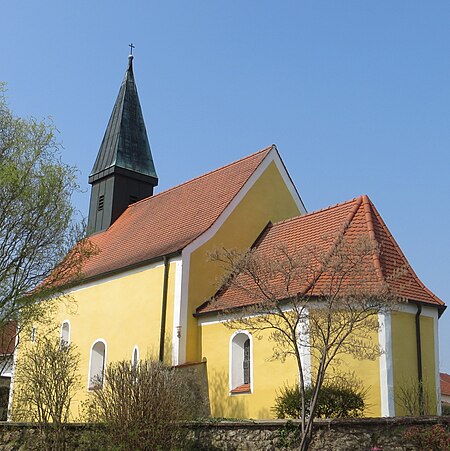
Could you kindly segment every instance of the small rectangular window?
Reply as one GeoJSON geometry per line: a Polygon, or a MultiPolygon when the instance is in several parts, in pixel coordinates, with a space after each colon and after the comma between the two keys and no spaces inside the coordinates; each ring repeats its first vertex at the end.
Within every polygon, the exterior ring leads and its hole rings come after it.
{"type": "Polygon", "coordinates": [[[34,325],[31,332],[31,342],[33,342],[33,344],[36,340],[36,328],[34,325]]]}
{"type": "Polygon", "coordinates": [[[103,210],[104,204],[104,195],[100,195],[98,201],[98,211],[99,211],[103,210]]]}

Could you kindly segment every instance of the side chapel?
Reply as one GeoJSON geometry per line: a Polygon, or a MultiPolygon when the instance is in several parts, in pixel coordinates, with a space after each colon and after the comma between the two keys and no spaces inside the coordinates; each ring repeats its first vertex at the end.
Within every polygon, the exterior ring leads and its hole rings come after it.
{"type": "MultiPolygon", "coordinates": [[[[423,285],[410,266],[370,199],[362,196],[316,212],[308,213],[275,145],[271,146],[163,192],[154,193],[158,180],[150,148],[133,72],[133,56],[130,55],[127,69],[90,176],[91,192],[88,228],[90,239],[100,251],[85,264],[83,282],[69,292],[77,304],[74,312],[62,304],[54,320],[60,325],[61,339],[76,344],[81,356],[81,374],[85,384],[75,400],[74,415],[91,388],[91,380],[101,375],[108,363],[122,359],[158,358],[174,366],[200,365],[204,367],[212,416],[270,419],[276,394],[283,385],[296,383],[297,375],[295,362],[288,359],[284,362],[270,360],[273,344],[266,339],[256,340],[245,330],[234,331],[224,326],[220,311],[242,307],[248,301],[225,290],[214,303],[205,302],[217,292],[216,280],[222,270],[208,259],[209,253],[220,247],[244,249],[251,247],[257,239],[267,246],[286,240],[299,246],[318,240],[325,235],[331,236],[343,226],[347,235],[363,230],[376,239],[383,250],[376,262],[383,277],[388,277],[399,264],[408,269],[393,290],[408,301],[396,313],[380,315],[380,332],[374,337],[385,351],[375,360],[349,360],[346,365],[363,380],[368,392],[369,416],[391,416],[405,414],[398,400],[400,386],[405,377],[419,377],[426,382],[436,402],[436,414],[440,410],[439,375],[438,320],[445,308],[444,303],[423,285]]],[[[310,364],[310,356],[305,352],[305,364],[310,364]]]]}

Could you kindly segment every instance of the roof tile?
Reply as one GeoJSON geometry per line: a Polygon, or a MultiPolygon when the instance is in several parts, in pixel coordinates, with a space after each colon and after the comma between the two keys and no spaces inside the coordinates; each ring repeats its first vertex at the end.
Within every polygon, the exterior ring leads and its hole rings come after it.
{"type": "Polygon", "coordinates": [[[450,374],[442,373],[440,373],[440,380],[441,394],[443,395],[450,396],[450,374]]]}
{"type": "MultiPolygon", "coordinates": [[[[425,287],[414,272],[377,211],[367,196],[361,196],[351,200],[325,209],[300,216],[277,223],[268,227],[254,246],[256,250],[266,257],[274,258],[277,248],[284,245],[292,252],[305,246],[315,246],[319,252],[324,254],[331,250],[339,233],[344,232],[345,236],[351,240],[363,235],[367,234],[379,244],[381,251],[379,255],[373,255],[370,264],[374,264],[377,279],[365,283],[377,283],[381,280],[385,281],[396,295],[406,299],[441,306],[445,305],[441,300],[425,287]],[[400,276],[396,273],[402,268],[400,276]]],[[[213,300],[208,301],[197,309],[198,314],[215,312],[255,304],[255,299],[232,285],[228,288],[219,291],[213,300]]],[[[289,294],[284,297],[309,289],[307,285],[292,281],[289,294]]],[[[240,274],[241,279],[240,283],[245,282],[250,288],[255,284],[249,277],[245,279],[240,274]]],[[[315,287],[320,287],[320,282],[325,283],[326,275],[322,275],[315,287]]],[[[285,289],[280,282],[280,293],[285,289]]]]}
{"type": "Polygon", "coordinates": [[[209,228],[232,200],[268,154],[275,147],[271,146],[249,156],[131,205],[127,209],[107,230],[91,236],[90,240],[100,251],[87,261],[83,269],[84,276],[89,278],[150,260],[182,249],[209,228]]]}

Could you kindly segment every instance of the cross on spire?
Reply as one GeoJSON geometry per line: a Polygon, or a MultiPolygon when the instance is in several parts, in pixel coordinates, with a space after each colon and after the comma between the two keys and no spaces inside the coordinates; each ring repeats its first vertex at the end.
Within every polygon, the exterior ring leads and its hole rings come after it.
{"type": "Polygon", "coordinates": [[[136,47],[132,44],[134,43],[130,43],[129,45],[130,49],[130,55],[133,55],[133,49],[136,47]]]}

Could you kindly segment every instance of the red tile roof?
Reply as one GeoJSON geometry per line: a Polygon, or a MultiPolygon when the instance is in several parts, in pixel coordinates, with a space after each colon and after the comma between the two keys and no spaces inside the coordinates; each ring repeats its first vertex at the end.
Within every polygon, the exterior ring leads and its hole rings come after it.
{"type": "Polygon", "coordinates": [[[440,373],[440,382],[441,394],[443,395],[450,396],[450,375],[445,373],[440,373]]]}
{"type": "Polygon", "coordinates": [[[98,254],[90,258],[83,268],[83,275],[88,278],[130,266],[181,250],[209,228],[232,200],[268,154],[276,146],[271,146],[240,160],[131,205],[127,209],[106,231],[91,236],[90,240],[99,250],[98,254]]]}
{"type": "MultiPolygon", "coordinates": [[[[318,251],[324,255],[331,250],[336,243],[339,232],[343,232],[345,236],[351,239],[360,236],[367,235],[379,244],[381,252],[368,260],[368,264],[374,265],[373,278],[377,279],[367,283],[387,282],[393,292],[397,295],[407,299],[437,306],[445,306],[442,301],[423,285],[412,269],[372,203],[367,196],[361,196],[352,200],[315,212],[283,221],[269,226],[255,244],[255,250],[265,257],[275,258],[276,249],[283,245],[292,252],[306,246],[315,246],[318,251]],[[397,275],[399,268],[403,270],[397,275]]],[[[208,301],[197,309],[198,314],[215,312],[255,304],[255,298],[233,285],[218,292],[214,299],[208,301]]],[[[301,292],[309,292],[310,286],[305,282],[291,281],[290,295],[301,292]]],[[[240,283],[249,284],[250,292],[254,282],[248,277],[244,280],[242,274],[240,283]]],[[[315,286],[316,290],[325,281],[326,275],[322,275],[315,286]]],[[[281,283],[278,293],[285,293],[285,286],[281,283]]]]}
{"type": "Polygon", "coordinates": [[[4,326],[0,331],[0,355],[3,356],[12,355],[15,349],[17,329],[17,323],[14,321],[10,321],[4,325],[4,326]]]}

